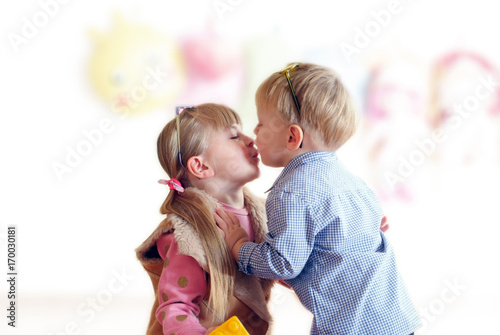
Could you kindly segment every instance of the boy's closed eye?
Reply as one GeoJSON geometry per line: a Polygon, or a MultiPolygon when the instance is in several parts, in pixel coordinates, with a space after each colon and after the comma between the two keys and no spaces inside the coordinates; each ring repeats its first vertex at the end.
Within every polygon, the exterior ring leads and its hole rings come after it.
{"type": "Polygon", "coordinates": [[[257,134],[262,126],[262,124],[260,123],[256,125],[254,129],[254,134],[257,134]]]}

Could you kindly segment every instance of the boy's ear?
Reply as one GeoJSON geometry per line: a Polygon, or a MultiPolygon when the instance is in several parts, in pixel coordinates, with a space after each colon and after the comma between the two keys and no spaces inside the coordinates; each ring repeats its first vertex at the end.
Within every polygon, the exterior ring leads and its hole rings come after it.
{"type": "Polygon", "coordinates": [[[215,176],[214,175],[214,171],[209,165],[205,164],[204,160],[202,156],[193,156],[188,159],[188,161],[186,167],[192,175],[199,179],[203,179],[211,177],[215,176]]]}
{"type": "Polygon", "coordinates": [[[287,149],[293,151],[299,148],[301,145],[304,138],[304,134],[302,128],[295,124],[293,124],[289,126],[288,131],[289,138],[288,139],[287,145],[287,149]]]}

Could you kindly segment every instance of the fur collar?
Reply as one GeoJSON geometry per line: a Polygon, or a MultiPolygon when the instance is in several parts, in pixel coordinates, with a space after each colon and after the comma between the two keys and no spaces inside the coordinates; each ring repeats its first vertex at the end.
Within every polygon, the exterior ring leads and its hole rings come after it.
{"type": "MultiPolygon", "coordinates": [[[[194,258],[204,270],[208,272],[208,267],[206,257],[201,242],[200,238],[193,226],[177,215],[169,213],[154,231],[136,250],[136,254],[139,260],[143,263],[162,263],[163,261],[157,251],[156,243],[163,234],[173,232],[178,245],[178,249],[181,254],[188,255],[194,258]]],[[[244,197],[245,205],[251,217],[256,243],[262,242],[267,232],[266,217],[264,206],[264,200],[256,197],[248,190],[244,188],[244,197]]],[[[216,207],[220,207],[217,200],[204,191],[192,187],[186,188],[185,192],[196,192],[205,199],[213,212],[216,207]]]]}

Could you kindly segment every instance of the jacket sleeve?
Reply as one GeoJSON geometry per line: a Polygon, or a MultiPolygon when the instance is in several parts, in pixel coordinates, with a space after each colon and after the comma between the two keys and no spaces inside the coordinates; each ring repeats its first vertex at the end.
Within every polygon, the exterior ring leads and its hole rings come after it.
{"type": "Polygon", "coordinates": [[[178,247],[173,234],[164,234],[157,242],[158,251],[164,262],[162,273],[159,280],[158,291],[159,306],[156,312],[156,317],[162,326],[164,334],[205,334],[206,330],[199,322],[198,317],[200,310],[200,304],[206,293],[207,288],[207,284],[205,272],[200,266],[195,259],[189,256],[178,254],[178,247]]]}

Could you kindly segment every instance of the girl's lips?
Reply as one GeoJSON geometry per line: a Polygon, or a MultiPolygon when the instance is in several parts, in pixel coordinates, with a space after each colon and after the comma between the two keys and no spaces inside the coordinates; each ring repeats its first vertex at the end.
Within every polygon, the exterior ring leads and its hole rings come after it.
{"type": "Polygon", "coordinates": [[[254,154],[250,155],[250,158],[253,160],[260,161],[259,157],[259,153],[257,150],[254,154]]]}

